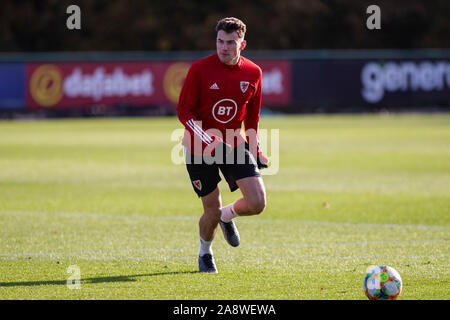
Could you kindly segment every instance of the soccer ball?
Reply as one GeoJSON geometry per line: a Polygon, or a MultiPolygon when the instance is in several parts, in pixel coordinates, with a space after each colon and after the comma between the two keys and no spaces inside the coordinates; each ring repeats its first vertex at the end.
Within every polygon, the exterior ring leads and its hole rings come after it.
{"type": "Polygon", "coordinates": [[[402,290],[402,282],[401,278],[399,274],[394,268],[384,265],[374,266],[369,268],[365,276],[363,283],[363,289],[367,297],[371,300],[393,300],[397,298],[400,294],[402,290]]]}

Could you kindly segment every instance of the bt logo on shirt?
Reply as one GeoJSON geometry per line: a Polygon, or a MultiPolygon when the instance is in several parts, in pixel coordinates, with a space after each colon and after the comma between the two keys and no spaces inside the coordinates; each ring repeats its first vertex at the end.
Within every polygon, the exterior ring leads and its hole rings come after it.
{"type": "Polygon", "coordinates": [[[215,104],[212,109],[212,114],[215,120],[221,123],[227,123],[232,120],[235,116],[237,112],[237,105],[235,101],[231,99],[222,99],[215,104]]]}

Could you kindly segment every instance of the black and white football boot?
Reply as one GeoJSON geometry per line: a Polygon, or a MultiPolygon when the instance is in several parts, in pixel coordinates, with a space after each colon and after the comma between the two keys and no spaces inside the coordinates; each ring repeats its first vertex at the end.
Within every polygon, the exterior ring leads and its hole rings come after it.
{"type": "Polygon", "coordinates": [[[239,246],[240,242],[240,238],[238,230],[236,226],[233,221],[231,221],[227,223],[220,220],[219,223],[221,227],[225,239],[231,246],[235,247],[239,246]]]}
{"type": "Polygon", "coordinates": [[[201,272],[214,273],[218,273],[213,256],[212,255],[208,253],[209,254],[204,254],[203,256],[199,256],[198,260],[199,266],[199,271],[201,272]]]}

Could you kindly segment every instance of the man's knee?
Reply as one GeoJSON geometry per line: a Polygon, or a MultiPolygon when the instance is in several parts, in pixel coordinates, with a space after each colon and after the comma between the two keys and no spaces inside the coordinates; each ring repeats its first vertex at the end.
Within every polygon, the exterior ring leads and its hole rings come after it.
{"type": "Polygon", "coordinates": [[[219,206],[215,206],[213,207],[205,207],[204,210],[204,214],[212,219],[219,219],[221,215],[221,209],[219,206]]]}
{"type": "Polygon", "coordinates": [[[248,208],[252,215],[257,215],[263,212],[266,206],[266,198],[264,193],[261,193],[251,199],[249,199],[247,200],[248,208]]]}

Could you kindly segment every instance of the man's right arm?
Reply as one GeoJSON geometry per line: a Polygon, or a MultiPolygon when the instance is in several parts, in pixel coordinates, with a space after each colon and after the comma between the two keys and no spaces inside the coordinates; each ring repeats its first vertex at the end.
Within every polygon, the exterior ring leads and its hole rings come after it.
{"type": "Polygon", "coordinates": [[[222,142],[222,139],[217,136],[208,133],[201,127],[201,119],[196,118],[195,111],[198,106],[200,95],[201,73],[198,65],[194,63],[190,68],[185,79],[181,90],[177,107],[178,118],[185,127],[193,139],[188,139],[190,143],[193,142],[195,146],[197,140],[202,146],[202,150],[209,147],[209,149],[214,150],[217,145],[222,142]]]}
{"type": "Polygon", "coordinates": [[[211,143],[213,139],[210,135],[203,130],[199,124],[199,119],[195,116],[194,112],[198,105],[200,92],[200,73],[197,65],[193,64],[188,71],[181,90],[177,107],[178,118],[192,136],[200,138],[203,143],[207,145],[211,143]]]}

